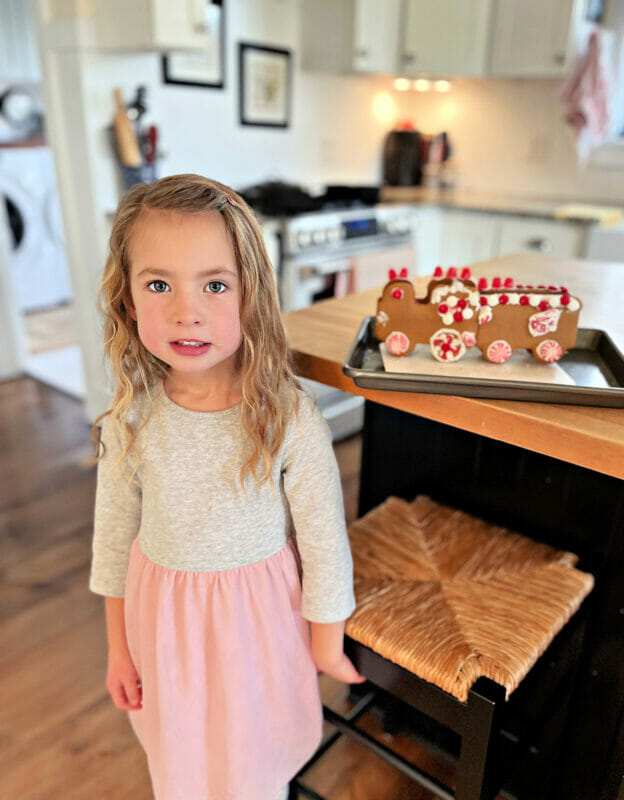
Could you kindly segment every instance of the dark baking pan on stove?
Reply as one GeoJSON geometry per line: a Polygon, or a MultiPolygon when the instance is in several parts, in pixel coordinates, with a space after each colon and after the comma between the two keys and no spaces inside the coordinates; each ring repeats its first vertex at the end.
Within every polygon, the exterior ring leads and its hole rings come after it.
{"type": "Polygon", "coordinates": [[[624,407],[624,357],[607,333],[598,329],[578,329],[575,348],[570,349],[557,364],[574,380],[574,385],[461,377],[453,377],[451,364],[448,376],[385,372],[378,341],[374,336],[374,317],[367,317],[362,323],[343,365],[343,372],[354,380],[357,386],[370,389],[453,395],[485,399],[500,399],[610,407],[624,407]]]}

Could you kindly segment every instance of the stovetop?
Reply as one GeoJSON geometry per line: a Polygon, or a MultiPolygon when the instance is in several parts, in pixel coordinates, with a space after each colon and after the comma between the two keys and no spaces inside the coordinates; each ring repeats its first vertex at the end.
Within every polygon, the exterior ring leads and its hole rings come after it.
{"type": "Polygon", "coordinates": [[[322,195],[313,196],[299,186],[278,181],[270,181],[250,187],[239,192],[245,201],[257,212],[266,216],[289,217],[308,212],[324,210],[336,210],[362,208],[373,206],[379,202],[379,186],[328,185],[322,195]]]}

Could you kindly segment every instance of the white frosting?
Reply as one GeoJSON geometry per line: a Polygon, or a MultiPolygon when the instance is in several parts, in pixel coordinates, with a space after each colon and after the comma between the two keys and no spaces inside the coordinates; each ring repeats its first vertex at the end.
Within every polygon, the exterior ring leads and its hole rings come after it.
{"type": "Polygon", "coordinates": [[[457,305],[458,301],[458,297],[454,296],[449,296],[446,301],[448,306],[452,308],[453,308],[457,305]]]}
{"type": "Polygon", "coordinates": [[[478,319],[479,324],[483,324],[491,321],[492,317],[492,309],[488,306],[484,306],[479,310],[478,319]]]}
{"type": "Polygon", "coordinates": [[[464,320],[468,320],[472,318],[474,313],[472,309],[468,307],[466,307],[463,311],[463,316],[464,320]]]}
{"type": "Polygon", "coordinates": [[[579,301],[575,298],[571,297],[570,301],[567,307],[570,311],[575,311],[579,309],[580,305],[579,301]]]}
{"type": "Polygon", "coordinates": [[[388,322],[389,320],[389,316],[385,311],[381,310],[377,313],[376,319],[378,323],[385,326],[388,322]]]}
{"type": "Polygon", "coordinates": [[[442,321],[445,325],[449,325],[453,323],[454,319],[453,316],[453,312],[449,311],[441,316],[442,321]]]}
{"type": "Polygon", "coordinates": [[[518,293],[513,292],[509,294],[508,295],[509,300],[508,301],[510,305],[518,305],[520,296],[518,293]]]}

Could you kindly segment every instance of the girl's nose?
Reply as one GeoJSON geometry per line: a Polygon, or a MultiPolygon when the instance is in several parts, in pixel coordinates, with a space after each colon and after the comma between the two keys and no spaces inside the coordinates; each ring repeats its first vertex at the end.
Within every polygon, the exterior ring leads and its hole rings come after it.
{"type": "Polygon", "coordinates": [[[174,319],[177,325],[197,325],[202,323],[202,313],[198,299],[188,296],[180,296],[177,301],[173,310],[174,319]]]}

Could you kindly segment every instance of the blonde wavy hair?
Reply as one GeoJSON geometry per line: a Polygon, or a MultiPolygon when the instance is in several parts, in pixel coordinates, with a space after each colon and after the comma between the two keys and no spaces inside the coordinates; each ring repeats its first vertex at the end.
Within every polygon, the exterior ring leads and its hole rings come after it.
{"type": "Polygon", "coordinates": [[[195,174],[181,174],[163,178],[151,184],[140,184],[129,190],[121,200],[113,222],[109,243],[109,252],[98,296],[100,310],[103,315],[105,350],[116,380],[116,388],[111,408],[99,417],[93,425],[94,441],[99,441],[99,424],[109,414],[118,427],[124,446],[121,461],[128,456],[138,432],[128,424],[128,414],[135,397],[143,394],[151,398],[153,390],[167,374],[168,366],[145,348],[138,335],[136,323],[128,312],[124,300],[130,297],[130,245],[134,228],[145,209],[159,209],[188,215],[217,210],[223,218],[234,248],[240,279],[240,318],[243,339],[237,356],[242,385],[241,423],[251,445],[251,452],[241,469],[241,484],[250,473],[260,484],[270,479],[273,462],[283,443],[291,409],[297,409],[299,383],[295,376],[281,318],[274,271],[265,248],[261,229],[253,213],[241,197],[226,185],[195,174]],[[284,402],[284,392],[289,395],[293,403],[284,402]]]}

